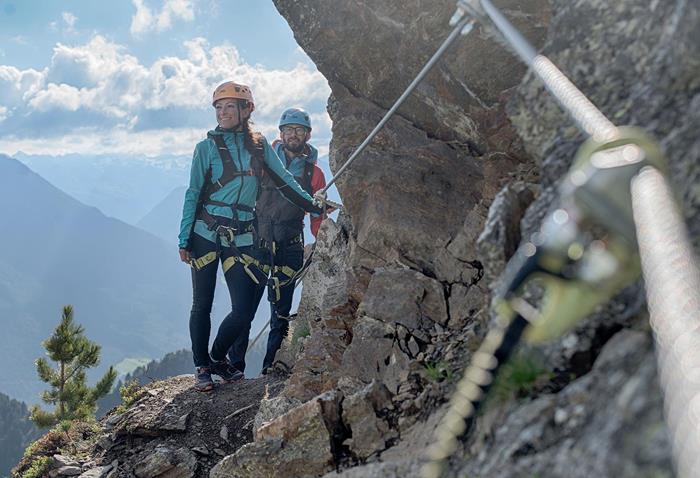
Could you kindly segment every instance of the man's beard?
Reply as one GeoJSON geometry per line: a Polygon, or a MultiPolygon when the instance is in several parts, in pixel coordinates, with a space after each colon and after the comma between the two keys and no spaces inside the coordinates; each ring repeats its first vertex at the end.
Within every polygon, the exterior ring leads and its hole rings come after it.
{"type": "Polygon", "coordinates": [[[297,154],[301,153],[304,149],[306,144],[304,141],[300,141],[297,146],[290,146],[288,142],[284,142],[285,149],[286,149],[291,152],[297,154]]]}

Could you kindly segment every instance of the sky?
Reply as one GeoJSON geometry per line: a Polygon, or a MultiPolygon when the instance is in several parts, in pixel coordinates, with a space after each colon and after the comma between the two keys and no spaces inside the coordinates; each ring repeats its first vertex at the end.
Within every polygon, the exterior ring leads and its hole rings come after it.
{"type": "Polygon", "coordinates": [[[216,123],[210,101],[213,89],[223,81],[234,80],[251,86],[257,105],[252,117],[256,129],[262,131],[270,141],[277,136],[277,120],[286,107],[303,107],[310,113],[314,127],[312,143],[318,147],[321,154],[327,154],[331,122],[325,109],[330,90],[326,81],[296,42],[290,29],[270,0],[122,0],[111,2],[88,0],[0,0],[0,153],[13,155],[20,151],[29,154],[124,154],[145,157],[176,154],[190,156],[195,146],[216,123]]]}

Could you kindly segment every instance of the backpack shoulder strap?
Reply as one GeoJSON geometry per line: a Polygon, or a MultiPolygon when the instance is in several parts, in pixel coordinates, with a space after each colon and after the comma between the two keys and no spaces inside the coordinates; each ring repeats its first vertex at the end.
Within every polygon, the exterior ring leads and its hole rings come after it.
{"type": "Polygon", "coordinates": [[[208,134],[208,137],[214,141],[217,147],[217,150],[222,161],[223,167],[223,171],[221,177],[210,186],[209,195],[210,195],[218,191],[235,178],[241,176],[255,176],[255,168],[247,171],[241,171],[237,170],[228,148],[222,136],[213,134],[208,134]]]}
{"type": "Polygon", "coordinates": [[[305,161],[304,169],[300,184],[305,191],[311,195],[312,183],[312,179],[314,171],[314,163],[310,161],[305,161]]]}

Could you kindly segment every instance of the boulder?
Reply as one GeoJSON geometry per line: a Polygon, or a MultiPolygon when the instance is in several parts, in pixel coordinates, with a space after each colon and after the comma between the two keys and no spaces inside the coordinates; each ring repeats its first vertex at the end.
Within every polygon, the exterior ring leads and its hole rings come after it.
{"type": "Polygon", "coordinates": [[[410,329],[424,328],[428,329],[432,327],[431,321],[443,324],[447,321],[447,310],[445,300],[445,293],[442,286],[439,282],[411,269],[380,269],[374,273],[358,310],[358,315],[365,315],[382,321],[391,325],[400,324],[410,329]]]}
{"type": "Polygon", "coordinates": [[[263,398],[260,403],[260,405],[253,424],[254,438],[257,439],[256,431],[266,422],[270,422],[294,408],[298,407],[302,402],[298,400],[289,398],[285,396],[279,396],[274,398],[268,399],[263,398]]]}
{"type": "Polygon", "coordinates": [[[398,433],[390,428],[389,422],[380,416],[381,412],[391,407],[391,394],[385,386],[374,381],[357,393],[347,398],[343,402],[342,418],[351,435],[345,442],[354,456],[361,460],[365,460],[375,453],[382,451],[387,447],[387,441],[398,437],[398,433]]]}
{"type": "Polygon", "coordinates": [[[138,463],[134,466],[134,475],[138,478],[149,478],[164,477],[171,478],[190,478],[194,476],[197,466],[197,458],[191,451],[185,448],[173,449],[166,446],[158,446],[153,452],[148,454],[138,463]]]}
{"type": "Polygon", "coordinates": [[[288,476],[303,477],[320,476],[334,466],[334,438],[340,425],[340,403],[343,395],[335,393],[328,393],[317,397],[262,425],[256,431],[256,441],[241,448],[235,453],[226,457],[210,471],[210,478],[234,477],[239,478],[260,478],[272,476],[288,476]]]}
{"type": "Polygon", "coordinates": [[[370,317],[363,317],[358,320],[353,330],[353,340],[343,355],[341,369],[341,374],[356,378],[366,383],[376,380],[383,382],[392,393],[396,393],[402,381],[402,371],[408,368],[409,358],[399,347],[395,338],[396,332],[394,328],[383,322],[370,317]]]}

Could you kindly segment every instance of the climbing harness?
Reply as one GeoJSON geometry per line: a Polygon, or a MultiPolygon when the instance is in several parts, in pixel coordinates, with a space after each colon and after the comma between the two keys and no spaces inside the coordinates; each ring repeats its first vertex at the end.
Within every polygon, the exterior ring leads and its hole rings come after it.
{"type": "MultiPolygon", "coordinates": [[[[229,245],[229,249],[233,249],[234,255],[223,260],[222,267],[224,274],[237,263],[243,264],[246,274],[257,284],[261,283],[255,275],[251,268],[255,268],[266,276],[270,270],[270,266],[258,260],[247,254],[241,252],[234,246],[229,245]]],[[[214,262],[219,258],[220,251],[211,251],[200,257],[191,259],[190,264],[195,270],[199,270],[214,262]]]]}
{"type": "Polygon", "coordinates": [[[256,147],[251,158],[251,167],[248,171],[236,167],[227,145],[221,135],[208,133],[208,138],[215,142],[222,164],[223,170],[220,178],[216,181],[211,181],[211,167],[205,172],[204,185],[200,191],[190,232],[189,237],[194,233],[194,227],[197,219],[203,220],[209,229],[217,233],[217,238],[221,236],[232,242],[236,235],[252,232],[255,236],[255,220],[249,221],[239,221],[237,211],[239,210],[248,212],[255,218],[255,210],[248,206],[236,203],[232,204],[212,200],[211,196],[236,178],[240,177],[251,176],[259,179],[262,175],[264,150],[260,147],[256,147]],[[232,218],[209,215],[205,206],[209,204],[232,209],[232,218]]]}
{"type": "Polygon", "coordinates": [[[495,29],[543,82],[562,107],[590,137],[579,149],[576,161],[560,186],[560,206],[545,219],[539,233],[521,246],[506,267],[504,275],[506,286],[496,297],[498,315],[451,398],[449,408],[435,434],[435,442],[428,450],[429,461],[421,470],[424,478],[440,478],[446,462],[459,446],[459,438],[467,431],[467,420],[473,417],[489,390],[498,369],[511,356],[521,337],[536,344],[560,336],[644,272],[653,331],[656,338],[662,384],[666,401],[668,419],[679,476],[690,477],[700,468],[700,424],[691,404],[700,400],[699,361],[696,343],[700,343],[700,330],[696,321],[700,299],[700,277],[684,224],[664,175],[666,168],[664,158],[657,144],[638,129],[616,127],[545,57],[539,54],[488,0],[459,0],[453,23],[463,24],[465,17],[478,21],[485,27],[495,29]],[[545,293],[540,311],[525,300],[526,290],[535,280],[543,287],[545,293]],[[669,268],[669,260],[681,267],[669,268]]]}
{"type": "Polygon", "coordinates": [[[241,254],[239,255],[231,256],[224,260],[222,266],[224,273],[226,272],[237,263],[242,264],[246,273],[255,284],[260,284],[260,282],[250,267],[254,267],[266,277],[270,269],[268,265],[246,254],[241,254]]]}
{"type": "MultiPolygon", "coordinates": [[[[293,282],[295,289],[300,284],[305,276],[312,261],[316,245],[314,242],[311,247],[311,251],[300,269],[296,271],[288,267],[283,273],[288,276],[288,279],[284,281],[279,281],[278,287],[281,288],[293,282]],[[293,274],[289,276],[288,272],[293,272],[293,274]]],[[[270,325],[271,323],[271,317],[263,327],[252,342],[248,346],[247,351],[251,350],[262,336],[270,325]]],[[[290,321],[294,319],[298,314],[294,313],[287,316],[278,315],[276,318],[290,321]]]]}
{"type": "Polygon", "coordinates": [[[241,253],[235,245],[236,236],[249,233],[257,238],[257,230],[254,209],[248,206],[236,203],[230,204],[212,200],[210,196],[238,177],[247,176],[253,176],[258,178],[262,176],[262,148],[257,148],[251,158],[251,169],[247,170],[237,169],[229,150],[222,136],[215,134],[208,134],[208,138],[214,140],[223,165],[223,171],[221,177],[215,182],[210,181],[211,169],[208,170],[205,180],[205,185],[200,193],[195,218],[201,220],[206,224],[208,229],[215,232],[217,249],[197,258],[192,258],[189,263],[194,269],[199,270],[217,260],[220,255],[221,239],[225,239],[233,255],[224,260],[222,266],[224,274],[237,263],[242,264],[246,273],[256,284],[261,283],[251,268],[255,268],[266,276],[269,271],[269,266],[246,254],[241,253]],[[232,217],[215,216],[209,213],[204,206],[208,204],[230,208],[232,212],[232,217]],[[242,221],[238,218],[238,210],[250,213],[254,219],[242,221]]]}

